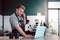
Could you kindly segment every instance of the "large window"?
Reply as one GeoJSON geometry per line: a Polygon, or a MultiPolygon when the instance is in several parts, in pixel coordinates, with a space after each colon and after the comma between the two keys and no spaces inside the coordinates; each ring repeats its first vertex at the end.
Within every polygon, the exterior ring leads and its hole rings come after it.
{"type": "Polygon", "coordinates": [[[49,28],[54,32],[58,32],[58,10],[48,10],[48,18],[49,28]]]}
{"type": "Polygon", "coordinates": [[[48,2],[48,21],[49,25],[48,25],[52,32],[53,33],[57,33],[58,35],[58,28],[60,24],[60,19],[59,14],[60,16],[60,10],[59,12],[60,8],[60,2],[48,2]]]}

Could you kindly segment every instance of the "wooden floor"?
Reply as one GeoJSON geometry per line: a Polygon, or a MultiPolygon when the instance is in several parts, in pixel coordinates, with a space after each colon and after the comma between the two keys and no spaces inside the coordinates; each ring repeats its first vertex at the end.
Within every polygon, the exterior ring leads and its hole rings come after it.
{"type": "MultiPolygon", "coordinates": [[[[59,39],[60,40],[60,38],[58,36],[54,35],[49,35],[51,36],[45,36],[45,37],[40,39],[40,37],[38,40],[58,40],[59,39]]],[[[9,37],[7,36],[2,36],[1,38],[0,36],[0,40],[33,40],[33,39],[29,39],[21,37],[18,39],[9,39],[9,37]]],[[[36,40],[38,39],[35,39],[36,40]]]]}

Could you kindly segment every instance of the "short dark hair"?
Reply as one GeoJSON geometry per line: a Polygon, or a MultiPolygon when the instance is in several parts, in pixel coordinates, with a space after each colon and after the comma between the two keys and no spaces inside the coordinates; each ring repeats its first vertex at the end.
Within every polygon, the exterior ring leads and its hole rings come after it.
{"type": "Polygon", "coordinates": [[[23,5],[19,5],[15,7],[18,8],[23,8],[21,9],[25,10],[25,6],[23,5]]]}

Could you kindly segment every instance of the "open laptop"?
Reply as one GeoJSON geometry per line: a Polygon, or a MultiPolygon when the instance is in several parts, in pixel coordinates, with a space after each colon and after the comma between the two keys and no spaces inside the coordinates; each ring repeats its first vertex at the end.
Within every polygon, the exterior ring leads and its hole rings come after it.
{"type": "Polygon", "coordinates": [[[46,28],[45,26],[37,26],[36,32],[34,38],[37,38],[44,37],[44,35],[46,28]]]}
{"type": "MultiPolygon", "coordinates": [[[[37,26],[35,34],[32,38],[27,38],[27,40],[29,39],[38,40],[44,40],[44,33],[46,29],[46,27],[44,26],[37,26]]],[[[23,39],[24,39],[24,38],[23,37],[23,39]]],[[[25,39],[26,39],[26,38],[25,37],[25,39]]]]}

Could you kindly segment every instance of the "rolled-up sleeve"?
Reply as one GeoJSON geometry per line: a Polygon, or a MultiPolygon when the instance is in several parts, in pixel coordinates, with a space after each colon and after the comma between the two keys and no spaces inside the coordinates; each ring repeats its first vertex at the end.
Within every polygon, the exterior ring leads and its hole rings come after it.
{"type": "Polygon", "coordinates": [[[20,25],[18,23],[18,21],[16,17],[10,17],[10,24],[15,27],[16,25],[20,25]]]}

